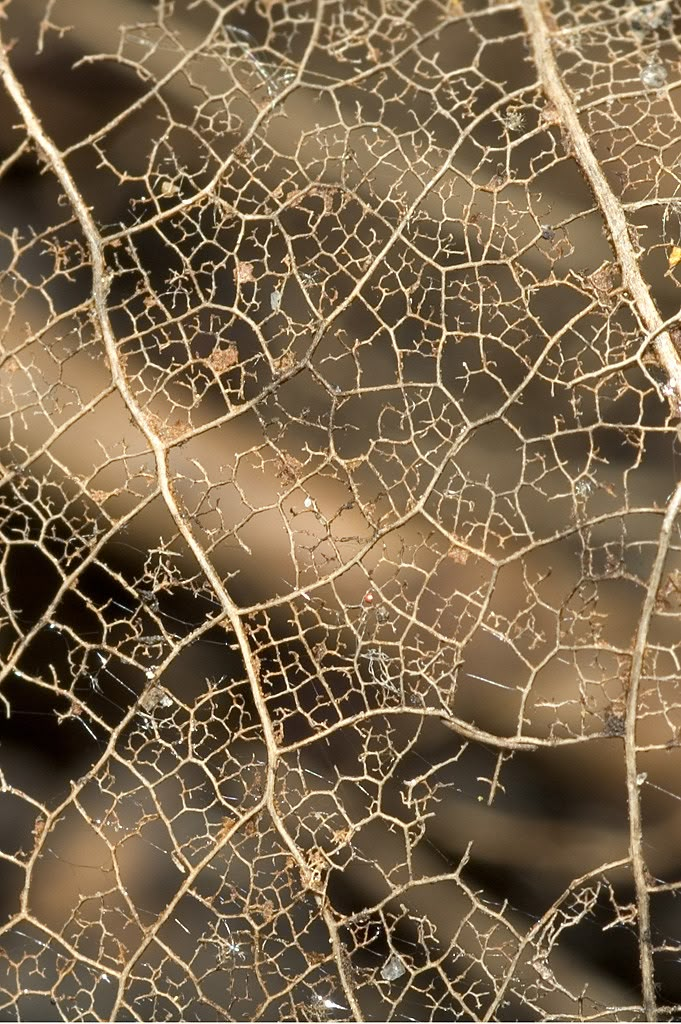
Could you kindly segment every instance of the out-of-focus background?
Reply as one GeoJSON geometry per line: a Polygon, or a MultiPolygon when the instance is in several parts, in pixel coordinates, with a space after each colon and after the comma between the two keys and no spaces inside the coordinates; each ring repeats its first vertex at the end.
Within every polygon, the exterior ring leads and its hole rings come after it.
{"type": "Polygon", "coordinates": [[[640,912],[651,905],[650,957],[662,1019],[675,1019],[680,1001],[680,544],[674,523],[647,633],[639,630],[665,514],[681,469],[677,380],[658,366],[638,295],[624,287],[602,203],[603,190],[628,221],[627,247],[675,343],[681,221],[678,13],[672,3],[410,2],[7,0],[0,27],[8,62],[0,112],[0,416],[1,432],[0,807],[0,1017],[9,1020],[384,1020],[642,1019],[640,912]],[[636,775],[643,822],[644,891],[633,883],[627,762],[636,775]],[[541,82],[535,59],[541,45],[579,128],[565,124],[541,82]],[[604,177],[600,198],[579,155],[588,145],[604,177]],[[639,679],[633,654],[637,635],[645,647],[639,679]],[[626,728],[635,686],[636,734],[626,728]]]}

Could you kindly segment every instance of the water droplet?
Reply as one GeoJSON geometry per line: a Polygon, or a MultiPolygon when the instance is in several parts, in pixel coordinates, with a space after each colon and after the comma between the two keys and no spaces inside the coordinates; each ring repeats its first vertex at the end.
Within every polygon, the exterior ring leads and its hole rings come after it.
{"type": "Polygon", "coordinates": [[[660,89],[665,85],[668,75],[666,68],[661,63],[652,61],[640,70],[640,79],[643,85],[649,89],[660,89]]]}
{"type": "Polygon", "coordinates": [[[401,959],[396,954],[392,954],[384,964],[381,969],[381,977],[386,981],[393,981],[398,979],[406,973],[406,969],[401,959]]]}

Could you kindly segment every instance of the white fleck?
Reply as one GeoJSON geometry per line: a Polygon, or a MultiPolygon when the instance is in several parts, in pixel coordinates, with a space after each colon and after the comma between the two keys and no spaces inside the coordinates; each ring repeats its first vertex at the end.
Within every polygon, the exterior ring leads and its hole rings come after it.
{"type": "Polygon", "coordinates": [[[508,690],[515,690],[518,688],[501,683],[488,677],[466,672],[465,675],[472,678],[482,681],[494,686],[508,690]]]}
{"type": "Polygon", "coordinates": [[[306,509],[309,509],[313,507],[313,501],[308,495],[305,499],[303,504],[306,509]]]}
{"type": "Polygon", "coordinates": [[[638,786],[642,785],[646,782],[647,778],[647,772],[642,772],[637,775],[636,782],[638,786]]]}
{"type": "Polygon", "coordinates": [[[503,119],[504,124],[508,131],[513,132],[517,132],[523,127],[524,121],[524,117],[521,111],[516,108],[510,108],[503,119]]]}
{"type": "Polygon", "coordinates": [[[386,981],[393,981],[398,979],[406,973],[406,969],[401,959],[396,954],[392,954],[384,964],[381,969],[381,977],[386,981]]]}
{"type": "Polygon", "coordinates": [[[146,670],[145,674],[147,679],[153,679],[155,675],[155,671],[150,668],[146,670]]]}
{"type": "Polygon", "coordinates": [[[666,84],[668,74],[666,69],[660,62],[652,61],[641,69],[639,77],[643,85],[649,89],[660,89],[666,84]]]}
{"type": "Polygon", "coordinates": [[[318,995],[315,997],[316,1001],[327,1009],[335,1009],[346,1010],[348,1007],[336,1003],[332,1000],[328,998],[324,998],[318,995]]]}
{"type": "Polygon", "coordinates": [[[270,302],[272,310],[276,312],[279,310],[281,302],[282,292],[277,289],[273,289],[270,295],[270,302]]]}

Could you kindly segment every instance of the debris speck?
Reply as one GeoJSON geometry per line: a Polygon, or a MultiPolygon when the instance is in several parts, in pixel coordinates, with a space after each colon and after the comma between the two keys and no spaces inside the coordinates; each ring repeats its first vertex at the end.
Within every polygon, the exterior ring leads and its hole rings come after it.
{"type": "Polygon", "coordinates": [[[681,246],[673,246],[669,254],[668,259],[668,263],[669,269],[672,269],[678,265],[681,261],[681,246]]]}
{"type": "Polygon", "coordinates": [[[392,954],[384,964],[381,969],[381,977],[386,981],[394,981],[400,978],[406,973],[406,969],[401,959],[396,954],[392,954]]]}
{"type": "Polygon", "coordinates": [[[172,705],[172,699],[163,688],[157,685],[153,685],[145,691],[140,698],[140,704],[144,711],[151,712],[157,707],[166,708],[172,705]]]}
{"type": "Polygon", "coordinates": [[[240,284],[255,282],[255,279],[253,273],[253,264],[249,262],[239,261],[237,259],[235,274],[236,281],[240,284]]]}

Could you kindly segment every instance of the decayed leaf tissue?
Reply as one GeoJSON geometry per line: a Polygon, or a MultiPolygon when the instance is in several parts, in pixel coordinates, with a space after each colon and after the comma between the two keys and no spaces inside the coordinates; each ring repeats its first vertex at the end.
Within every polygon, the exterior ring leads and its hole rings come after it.
{"type": "Polygon", "coordinates": [[[0,26],[0,1019],[8,1021],[673,1021],[681,1014],[681,6],[669,0],[2,0],[0,26]]]}

